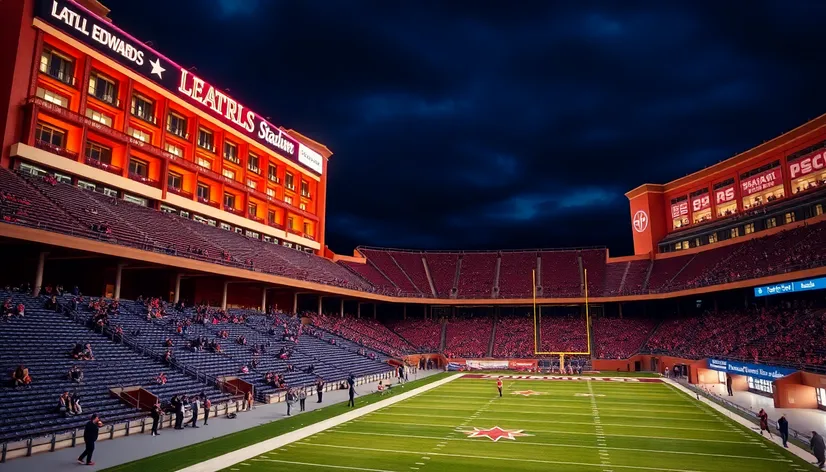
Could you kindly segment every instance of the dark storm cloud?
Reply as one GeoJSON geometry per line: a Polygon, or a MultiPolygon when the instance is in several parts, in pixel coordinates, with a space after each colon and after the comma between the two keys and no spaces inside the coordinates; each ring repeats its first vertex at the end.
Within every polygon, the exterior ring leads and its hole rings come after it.
{"type": "Polygon", "coordinates": [[[822,87],[824,42],[818,30],[826,9],[821,2],[774,3],[702,2],[518,2],[518,8],[511,2],[376,2],[232,0],[180,0],[175,2],[108,0],[115,21],[185,65],[194,64],[206,80],[230,88],[233,95],[284,126],[294,128],[322,142],[335,152],[329,166],[328,241],[334,250],[349,254],[355,244],[437,248],[493,248],[609,245],[617,255],[630,252],[629,209],[623,193],[645,182],[663,183],[732,156],[792,128],[826,110],[822,87]]]}

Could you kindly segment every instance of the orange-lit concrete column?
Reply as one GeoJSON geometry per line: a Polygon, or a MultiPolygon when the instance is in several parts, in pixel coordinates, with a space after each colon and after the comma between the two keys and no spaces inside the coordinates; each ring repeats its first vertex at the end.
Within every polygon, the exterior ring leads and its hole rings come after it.
{"type": "Polygon", "coordinates": [[[121,291],[122,279],[122,275],[123,269],[125,265],[124,263],[120,263],[116,265],[115,281],[114,294],[113,298],[116,300],[119,300],[121,291]]]}
{"type": "Polygon", "coordinates": [[[225,281],[223,285],[222,301],[221,308],[222,310],[226,310],[227,306],[227,298],[229,281],[225,281]]]}
{"type": "Polygon", "coordinates": [[[342,298],[340,302],[340,315],[343,319],[344,315],[344,299],[342,298]]]}
{"type": "Polygon", "coordinates": [[[180,300],[180,288],[182,277],[182,273],[177,273],[176,276],[174,292],[174,303],[178,303],[180,300]]]}
{"type": "Polygon", "coordinates": [[[297,291],[294,295],[293,312],[293,313],[297,313],[298,309],[298,293],[297,291]]]}
{"type": "Polygon", "coordinates": [[[263,288],[262,289],[262,297],[261,308],[261,312],[266,313],[267,311],[267,288],[265,287],[263,288]]]}
{"type": "Polygon", "coordinates": [[[38,263],[36,271],[35,281],[33,291],[33,296],[37,297],[40,293],[42,287],[45,262],[48,253],[44,251],[40,251],[38,258],[38,263]]]}
{"type": "Polygon", "coordinates": [[[322,302],[323,298],[324,297],[320,296],[318,298],[318,305],[317,312],[320,317],[322,314],[322,302]]]}

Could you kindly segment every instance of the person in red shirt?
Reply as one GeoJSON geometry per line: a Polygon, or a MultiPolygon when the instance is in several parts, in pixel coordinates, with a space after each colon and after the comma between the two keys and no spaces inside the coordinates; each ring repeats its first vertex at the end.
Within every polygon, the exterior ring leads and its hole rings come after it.
{"type": "Polygon", "coordinates": [[[497,379],[497,387],[499,394],[500,397],[502,397],[503,382],[502,381],[501,377],[497,379]]]}

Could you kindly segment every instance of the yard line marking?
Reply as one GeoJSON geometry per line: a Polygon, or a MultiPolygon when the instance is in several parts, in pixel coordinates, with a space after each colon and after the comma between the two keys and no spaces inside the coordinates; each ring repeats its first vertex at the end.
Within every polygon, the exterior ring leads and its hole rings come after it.
{"type": "MultiPolygon", "coordinates": [[[[701,456],[721,457],[739,459],[746,459],[776,462],[792,462],[791,460],[785,459],[762,458],[749,456],[708,453],[667,450],[620,447],[610,447],[579,445],[571,444],[549,443],[522,441],[510,442],[506,444],[552,447],[579,448],[585,449],[612,450],[642,452],[651,453],[692,455],[701,456]]],[[[384,433],[357,432],[347,431],[341,431],[340,434],[351,434],[373,436],[396,437],[403,438],[426,439],[442,439],[438,437],[384,433]]],[[[477,442],[472,439],[462,438],[450,438],[449,441],[456,441],[477,442]]],[[[325,445],[316,443],[311,446],[325,445]]]]}
{"type": "MultiPolygon", "coordinates": [[[[666,437],[656,436],[631,435],[620,434],[605,434],[605,436],[612,437],[623,437],[647,439],[678,441],[682,442],[687,441],[707,442],[752,445],[750,441],[740,441],[698,438],[666,437]]],[[[407,425],[414,426],[439,427],[456,428],[452,425],[445,425],[422,423],[404,423],[384,421],[366,420],[360,420],[351,422],[352,424],[362,423],[389,424],[399,426],[403,426],[407,425]]],[[[593,436],[596,433],[549,430],[536,430],[531,430],[537,432],[560,434],[585,435],[593,436]]]]}
{"type": "MultiPolygon", "coordinates": [[[[376,469],[364,468],[348,466],[331,465],[302,462],[281,460],[271,459],[254,459],[252,460],[261,461],[272,462],[288,464],[295,465],[299,465],[323,468],[354,470],[369,472],[397,472],[392,470],[376,469]]],[[[236,468],[231,470],[237,470],[236,468]]]]}
{"type": "MultiPolygon", "coordinates": [[[[504,457],[475,455],[448,453],[431,453],[430,454],[436,456],[476,459],[496,460],[510,462],[521,462],[541,464],[570,465],[582,466],[598,468],[602,468],[603,464],[562,461],[555,461],[524,458],[510,458],[504,457]]],[[[325,447],[341,449],[356,450],[378,452],[384,452],[396,454],[422,454],[421,452],[409,451],[398,449],[389,449],[367,448],[350,446],[315,444],[314,447],[325,447]]],[[[612,468],[659,471],[664,472],[703,472],[691,469],[674,469],[658,467],[633,466],[629,465],[611,465],[612,468]]]]}
{"type": "MultiPolygon", "coordinates": [[[[607,423],[603,423],[604,426],[615,426],[631,428],[643,428],[666,429],[682,430],[701,431],[724,433],[731,433],[731,431],[724,429],[716,429],[685,427],[663,426],[647,425],[627,424],[607,423]]],[[[464,419],[464,417],[441,415],[403,414],[405,413],[390,413],[382,412],[381,415],[396,416],[427,417],[432,418],[453,418],[464,419]]],[[[519,422],[553,423],[554,424],[570,424],[593,425],[593,422],[574,422],[543,420],[524,420],[520,419],[519,422]]]]}

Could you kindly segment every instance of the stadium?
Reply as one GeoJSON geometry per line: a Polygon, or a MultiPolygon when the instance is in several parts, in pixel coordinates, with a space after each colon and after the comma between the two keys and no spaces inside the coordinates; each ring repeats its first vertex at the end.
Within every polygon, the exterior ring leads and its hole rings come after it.
{"type": "Polygon", "coordinates": [[[108,9],[96,0],[14,0],[0,3],[0,130],[0,242],[6,269],[1,275],[0,366],[6,376],[0,388],[0,467],[4,470],[63,470],[85,464],[107,470],[249,470],[462,471],[466,470],[665,471],[807,471],[822,468],[826,413],[826,266],[826,114],[731,158],[665,184],[644,183],[626,193],[634,255],[613,255],[604,247],[546,248],[479,251],[357,247],[351,255],[334,253],[325,242],[328,165],[334,152],[298,131],[274,124],[250,103],[243,103],[112,23],[108,9]]]}

